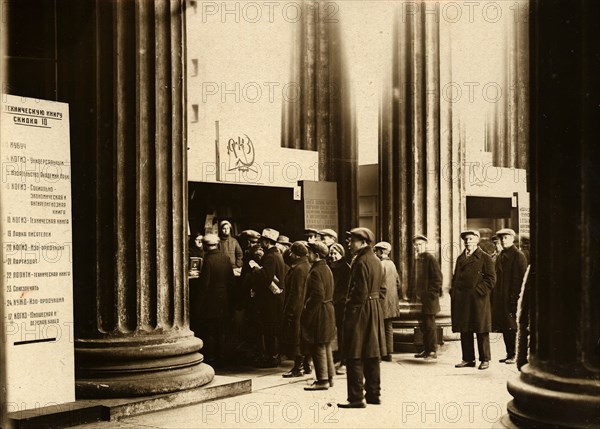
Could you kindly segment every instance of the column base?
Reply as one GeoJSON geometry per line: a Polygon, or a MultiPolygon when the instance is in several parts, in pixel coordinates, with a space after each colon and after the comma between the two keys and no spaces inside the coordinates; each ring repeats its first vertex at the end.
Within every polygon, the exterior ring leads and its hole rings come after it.
{"type": "Polygon", "coordinates": [[[536,369],[529,365],[525,365],[521,370],[521,374],[508,382],[508,390],[514,398],[507,406],[508,414],[501,421],[502,427],[511,428],[543,428],[547,427],[560,428],[582,428],[597,427],[600,423],[600,386],[596,380],[562,377],[536,369]]]}
{"type": "Polygon", "coordinates": [[[151,335],[142,335],[123,338],[107,338],[92,340],[77,340],[75,349],[76,355],[76,398],[110,398],[140,396],[168,393],[202,386],[212,381],[214,377],[214,369],[203,362],[203,357],[199,352],[203,342],[192,335],[190,330],[179,336],[151,335]]]}

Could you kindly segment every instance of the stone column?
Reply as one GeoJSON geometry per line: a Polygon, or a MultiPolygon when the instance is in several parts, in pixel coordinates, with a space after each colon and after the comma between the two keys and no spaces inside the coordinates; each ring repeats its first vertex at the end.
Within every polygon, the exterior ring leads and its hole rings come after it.
{"type": "Polygon", "coordinates": [[[419,233],[427,235],[429,239],[429,249],[441,263],[445,284],[449,283],[453,269],[452,264],[460,249],[452,246],[465,220],[462,184],[462,146],[457,118],[453,117],[449,97],[442,98],[440,92],[440,80],[451,82],[449,61],[445,61],[446,69],[442,72],[440,65],[440,28],[435,13],[425,13],[427,5],[423,2],[414,2],[397,8],[394,20],[392,62],[390,75],[384,87],[381,110],[379,152],[380,178],[380,237],[392,244],[394,260],[398,266],[403,285],[408,283],[414,260],[412,237],[419,233]]]}
{"type": "Polygon", "coordinates": [[[58,1],[58,76],[59,100],[70,102],[72,161],[76,378],[78,397],[115,397],[154,394],[196,387],[210,382],[215,374],[212,368],[202,363],[201,342],[189,328],[187,276],[186,272],[187,214],[187,188],[185,126],[185,28],[183,0],[146,0],[130,1],[108,0],[58,1]]]}
{"type": "Polygon", "coordinates": [[[338,189],[339,234],[343,238],[344,231],[356,226],[358,222],[357,195],[357,181],[358,161],[355,113],[350,91],[351,87],[348,79],[346,65],[343,60],[340,30],[341,23],[339,17],[331,17],[331,4],[322,0],[301,2],[303,14],[294,29],[290,77],[293,84],[283,105],[282,120],[282,138],[281,143],[283,147],[307,150],[314,150],[318,152],[319,181],[337,181],[338,189]]]}
{"type": "Polygon", "coordinates": [[[563,0],[534,1],[531,26],[532,52],[531,135],[532,255],[530,280],[528,284],[530,331],[528,364],[523,366],[519,375],[508,382],[508,389],[514,398],[508,405],[508,415],[501,422],[507,427],[543,427],[584,428],[600,426],[600,330],[598,272],[600,257],[600,200],[598,170],[600,155],[598,120],[598,102],[600,95],[597,72],[600,68],[600,31],[595,18],[600,15],[600,5],[595,2],[571,2],[563,0]]]}

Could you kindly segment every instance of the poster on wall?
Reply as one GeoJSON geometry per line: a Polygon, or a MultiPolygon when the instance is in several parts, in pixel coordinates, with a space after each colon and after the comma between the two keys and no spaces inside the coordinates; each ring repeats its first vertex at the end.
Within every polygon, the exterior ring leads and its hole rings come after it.
{"type": "Polygon", "coordinates": [[[2,162],[2,180],[0,188],[0,232],[2,239],[2,260],[0,265],[3,333],[3,388],[7,412],[20,411],[75,401],[74,362],[71,183],[69,125],[69,104],[9,95],[4,95],[1,106],[1,127],[0,158],[2,162]]]}

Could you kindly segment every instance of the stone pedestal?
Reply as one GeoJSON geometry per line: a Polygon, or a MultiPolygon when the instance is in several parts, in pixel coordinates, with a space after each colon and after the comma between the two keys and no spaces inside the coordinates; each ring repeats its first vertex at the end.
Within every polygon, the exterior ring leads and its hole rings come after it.
{"type": "Polygon", "coordinates": [[[529,363],[522,367],[519,376],[509,381],[508,389],[514,398],[508,405],[508,415],[503,420],[504,427],[536,427],[587,428],[600,426],[600,317],[598,307],[600,300],[597,265],[600,258],[600,198],[597,168],[600,162],[600,134],[597,123],[600,94],[597,76],[600,60],[597,54],[600,47],[600,31],[594,18],[600,14],[600,5],[595,2],[570,2],[563,0],[532,2],[533,11],[531,24],[532,54],[532,113],[531,134],[532,256],[530,276],[525,297],[529,306],[529,363]]]}
{"type": "Polygon", "coordinates": [[[128,1],[106,0],[66,0],[57,4],[59,58],[57,66],[59,99],[70,103],[71,119],[73,211],[76,379],[78,397],[108,397],[146,395],[197,387],[210,382],[214,375],[213,369],[202,363],[201,342],[189,328],[187,270],[187,167],[185,133],[185,28],[183,0],[148,0],[128,1]]]}

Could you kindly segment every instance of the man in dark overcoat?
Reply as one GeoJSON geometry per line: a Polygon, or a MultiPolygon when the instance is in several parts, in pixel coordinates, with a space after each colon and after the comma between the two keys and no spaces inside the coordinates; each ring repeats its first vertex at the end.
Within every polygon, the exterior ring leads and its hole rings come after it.
{"type": "Polygon", "coordinates": [[[411,298],[412,302],[421,302],[420,328],[423,335],[423,351],[415,355],[415,357],[430,360],[437,358],[436,350],[437,342],[437,328],[435,317],[440,310],[439,298],[442,293],[442,288],[443,278],[439,263],[434,256],[427,251],[427,246],[428,240],[426,236],[418,234],[413,239],[413,244],[415,252],[415,262],[413,276],[411,280],[413,296],[411,298]]]}
{"type": "Polygon", "coordinates": [[[230,312],[229,303],[230,290],[233,286],[234,278],[233,271],[229,257],[218,250],[219,238],[216,234],[208,234],[203,237],[203,245],[206,250],[203,266],[198,281],[198,287],[190,290],[190,320],[192,330],[198,333],[204,342],[203,354],[207,363],[221,365],[225,358],[225,329],[230,312]]]}
{"type": "Polygon", "coordinates": [[[367,228],[355,228],[350,231],[351,240],[350,245],[355,257],[352,261],[350,283],[344,313],[344,337],[342,347],[342,351],[346,360],[348,403],[338,404],[339,408],[365,408],[364,398],[369,404],[380,404],[380,359],[387,354],[385,343],[385,336],[382,311],[379,299],[379,292],[382,281],[382,269],[380,260],[376,257],[371,247],[375,238],[373,233],[367,228]]]}
{"type": "Polygon", "coordinates": [[[514,244],[516,234],[514,230],[506,228],[498,231],[496,235],[500,240],[503,249],[496,260],[496,284],[491,296],[492,306],[492,324],[493,332],[502,332],[506,350],[506,358],[500,359],[500,363],[515,364],[517,323],[516,319],[517,307],[524,276],[527,268],[527,260],[525,256],[514,244]]]}
{"type": "Polygon", "coordinates": [[[279,231],[269,228],[265,228],[262,233],[260,241],[261,246],[264,251],[264,255],[261,262],[262,266],[254,274],[255,299],[257,300],[257,305],[259,332],[259,344],[261,349],[258,366],[267,368],[276,367],[280,364],[279,345],[283,313],[285,274],[286,269],[283,257],[276,246],[279,231]]]}
{"type": "Polygon", "coordinates": [[[308,275],[306,287],[306,299],[301,318],[302,341],[308,346],[312,357],[315,371],[315,382],[304,390],[326,390],[333,385],[333,379],[335,372],[331,343],[336,339],[335,316],[333,302],[334,282],[332,273],[326,262],[326,258],[329,252],[328,246],[321,242],[308,243],[308,261],[313,264],[308,275]]]}
{"type": "Polygon", "coordinates": [[[479,369],[483,370],[489,368],[489,362],[491,358],[489,335],[491,328],[491,305],[490,296],[495,284],[495,270],[491,257],[479,248],[479,232],[475,230],[468,230],[461,233],[461,238],[464,242],[466,248],[457,259],[455,270],[450,291],[451,299],[451,315],[453,332],[460,332],[462,353],[462,361],[454,366],[458,368],[469,367],[475,367],[475,356],[473,338],[473,333],[476,333],[480,363],[479,369]]]}
{"type": "Polygon", "coordinates": [[[283,316],[284,318],[282,332],[282,345],[287,356],[294,358],[294,365],[291,370],[283,374],[284,378],[304,376],[303,366],[304,354],[301,349],[301,329],[300,322],[306,296],[306,282],[311,266],[307,259],[308,251],[307,247],[302,242],[298,241],[293,243],[287,253],[287,258],[290,265],[290,268],[286,275],[285,280],[286,289],[283,316]]]}

